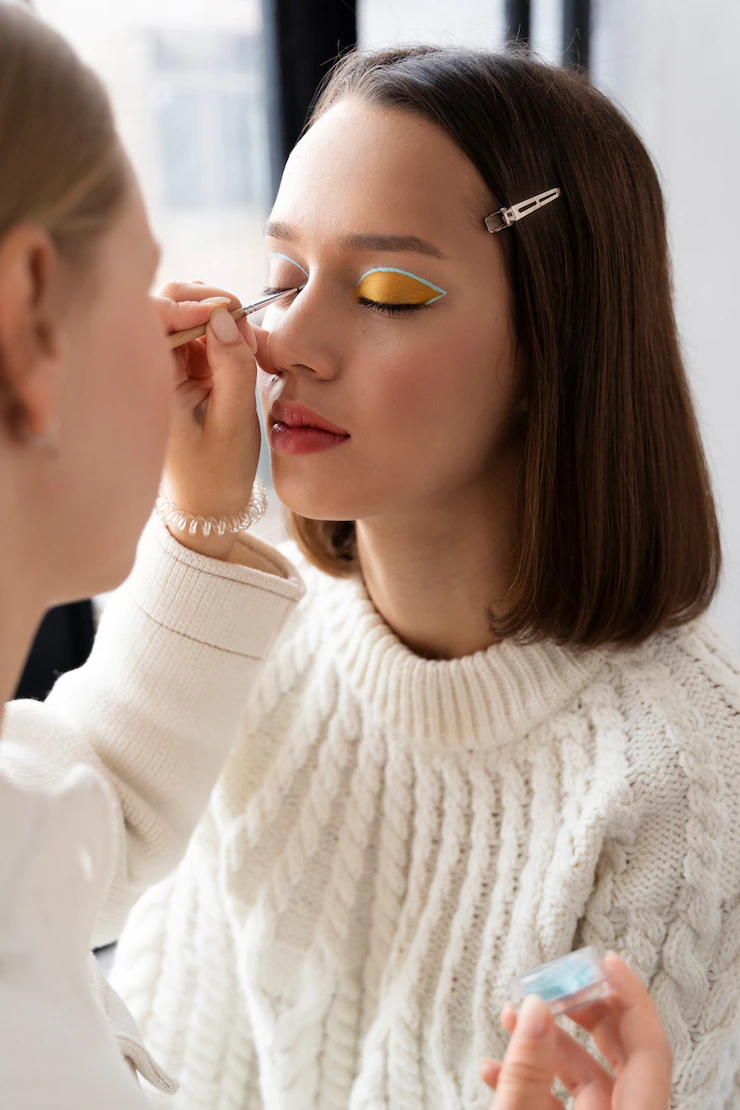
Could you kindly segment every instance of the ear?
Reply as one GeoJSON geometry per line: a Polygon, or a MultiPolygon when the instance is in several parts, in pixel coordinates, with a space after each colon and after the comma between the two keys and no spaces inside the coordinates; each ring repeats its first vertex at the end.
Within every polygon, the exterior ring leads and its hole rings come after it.
{"type": "MultiPolygon", "coordinates": [[[[0,396],[5,395],[7,411],[13,412],[27,435],[42,435],[55,423],[61,370],[59,324],[59,261],[57,249],[46,231],[33,223],[14,226],[0,241],[0,396]]],[[[17,435],[18,429],[10,428],[17,435]]]]}

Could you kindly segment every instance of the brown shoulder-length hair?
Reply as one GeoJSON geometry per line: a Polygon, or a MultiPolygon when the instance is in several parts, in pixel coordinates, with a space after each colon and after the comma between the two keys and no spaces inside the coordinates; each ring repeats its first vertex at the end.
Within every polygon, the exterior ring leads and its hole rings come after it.
{"type": "MultiPolygon", "coordinates": [[[[503,611],[489,614],[496,638],[549,639],[573,645],[638,644],[659,629],[678,626],[701,615],[717,589],[721,561],[719,532],[710,481],[674,319],[663,197],[653,164],[637,133],[612,103],[578,76],[523,56],[424,46],[345,55],[318,97],[309,125],[346,96],[420,116],[448,133],[473,163],[491,194],[491,211],[559,185],[560,199],[501,233],[512,294],[520,388],[512,432],[520,452],[516,495],[518,531],[513,581],[503,611]]],[[[345,575],[358,569],[354,522],[317,521],[290,514],[291,532],[310,561],[331,574],[345,575]]]]}

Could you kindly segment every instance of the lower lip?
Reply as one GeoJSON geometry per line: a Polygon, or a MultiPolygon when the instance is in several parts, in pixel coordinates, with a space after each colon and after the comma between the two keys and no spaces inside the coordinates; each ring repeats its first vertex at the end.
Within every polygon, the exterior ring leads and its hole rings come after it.
{"type": "Polygon", "coordinates": [[[271,448],[278,453],[292,455],[305,455],[329,450],[340,445],[348,440],[350,436],[338,435],[318,428],[303,426],[289,426],[277,421],[273,426],[270,435],[271,448]]]}

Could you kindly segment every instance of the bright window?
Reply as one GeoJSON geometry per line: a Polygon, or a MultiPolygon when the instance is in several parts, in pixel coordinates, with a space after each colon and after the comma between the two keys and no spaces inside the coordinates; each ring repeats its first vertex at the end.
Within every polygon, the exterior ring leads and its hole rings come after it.
{"type": "MultiPolygon", "coordinates": [[[[218,5],[202,0],[131,0],[119,5],[90,0],[34,0],[37,12],[58,29],[103,79],[112,100],[119,130],[139,177],[155,234],[164,249],[159,279],[197,279],[225,287],[244,302],[261,294],[266,280],[263,230],[269,203],[269,160],[260,0],[219,0],[218,5]]],[[[270,512],[258,530],[269,539],[284,537],[274,497],[270,512]]],[[[269,464],[265,451],[259,468],[264,481],[269,479],[269,464]]]]}

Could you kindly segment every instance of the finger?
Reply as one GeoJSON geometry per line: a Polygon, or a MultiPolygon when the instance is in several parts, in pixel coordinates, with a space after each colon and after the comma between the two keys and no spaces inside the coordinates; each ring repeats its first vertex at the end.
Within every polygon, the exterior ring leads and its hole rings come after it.
{"type": "Polygon", "coordinates": [[[480,1061],[479,1065],[481,1077],[484,1083],[492,1089],[496,1089],[498,1078],[502,1069],[502,1065],[500,1061],[491,1058],[487,1058],[480,1061]]]}
{"type": "Polygon", "coordinates": [[[153,307],[162,324],[165,334],[170,334],[207,323],[214,308],[219,306],[229,308],[231,302],[224,297],[217,296],[213,298],[206,298],[202,300],[190,300],[176,301],[161,297],[151,297],[153,307]]]}
{"type": "Polygon", "coordinates": [[[657,1010],[647,989],[641,981],[616,954],[609,952],[603,961],[614,993],[609,1000],[614,1005],[626,1061],[625,1067],[620,1076],[620,1095],[624,1094],[627,1104],[638,1110],[644,1108],[669,1106],[672,1075],[672,1053],[657,1010]],[[644,1092],[650,1092],[649,1104],[644,1092]]]}
{"type": "Polygon", "coordinates": [[[207,419],[213,420],[222,431],[244,427],[246,421],[253,423],[257,420],[255,394],[256,368],[253,356],[233,319],[224,308],[217,308],[212,315],[206,334],[206,353],[211,372],[212,389],[209,397],[207,419]]]}
{"type": "Polygon", "coordinates": [[[257,349],[255,356],[258,365],[263,372],[270,374],[275,374],[277,369],[270,355],[269,348],[269,341],[270,333],[265,329],[256,325],[251,325],[257,341],[257,349]]]}
{"type": "Polygon", "coordinates": [[[170,281],[163,284],[158,291],[158,296],[177,302],[190,300],[201,301],[213,296],[227,297],[231,308],[238,308],[241,303],[230,291],[218,286],[209,285],[196,281],[170,281]]]}
{"type": "Polygon", "coordinates": [[[230,311],[241,306],[239,300],[227,291],[217,287],[191,282],[169,282],[161,287],[157,296],[152,298],[152,302],[163,324],[167,334],[206,323],[214,306],[218,304],[225,305],[230,311]]]}
{"type": "Polygon", "coordinates": [[[625,1062],[625,1053],[619,1026],[619,1021],[613,1005],[608,1000],[600,1001],[583,1006],[569,1013],[567,1017],[590,1034],[596,1047],[615,1071],[621,1070],[625,1062]]]}
{"type": "Polygon", "coordinates": [[[178,356],[183,369],[183,380],[188,379],[192,380],[211,379],[212,371],[208,360],[206,340],[205,336],[180,347],[174,353],[178,356]]]}
{"type": "Polygon", "coordinates": [[[657,1009],[647,989],[637,975],[613,952],[608,952],[604,959],[604,964],[613,993],[607,1001],[612,1007],[619,1022],[619,1029],[627,1055],[634,1049],[648,1045],[654,1048],[667,1048],[667,1042],[657,1009]]]}
{"type": "Polygon", "coordinates": [[[237,321],[237,326],[241,335],[245,340],[253,355],[257,356],[258,342],[255,328],[245,316],[237,321]]]}
{"type": "MultiPolygon", "coordinates": [[[[564,1029],[555,1026],[555,1071],[559,1079],[569,1092],[579,1097],[578,1110],[606,1110],[610,1107],[614,1083],[613,1078],[584,1047],[577,1042],[564,1029]]],[[[517,1022],[516,1012],[510,1007],[506,1007],[502,1014],[502,1020],[507,1031],[514,1033],[517,1022]]]]}
{"type": "MultiPolygon", "coordinates": [[[[567,1014],[568,1018],[590,1033],[597,1049],[615,1071],[620,1070],[626,1060],[617,1018],[611,1004],[611,999],[582,1006],[567,1014]]],[[[502,1021],[509,1034],[513,1031],[516,1021],[516,1011],[507,1006],[502,1014],[502,1021]]]]}
{"type": "MultiPolygon", "coordinates": [[[[493,1090],[497,1089],[498,1081],[503,1065],[497,1060],[488,1058],[480,1061],[480,1066],[481,1076],[484,1082],[493,1090]]],[[[562,1103],[551,1092],[546,1100],[537,1104],[536,1110],[562,1110],[562,1103]]],[[[492,1110],[496,1110],[496,1104],[492,1110]]]]}
{"type": "Polygon", "coordinates": [[[529,1110],[542,1104],[547,1106],[555,1073],[555,1028],[551,1013],[543,1001],[537,995],[529,995],[524,1001],[497,1080],[494,1110],[529,1110]]]}

